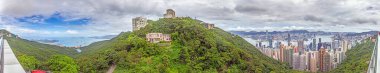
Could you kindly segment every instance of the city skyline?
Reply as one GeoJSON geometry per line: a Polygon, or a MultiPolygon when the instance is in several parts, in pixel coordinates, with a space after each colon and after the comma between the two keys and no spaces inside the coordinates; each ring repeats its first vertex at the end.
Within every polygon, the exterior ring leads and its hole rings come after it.
{"type": "Polygon", "coordinates": [[[221,28],[228,31],[263,31],[267,30],[274,31],[299,30],[336,32],[355,32],[380,31],[379,26],[380,28],[380,17],[378,17],[380,9],[380,2],[375,0],[339,0],[335,1],[323,0],[284,0],[280,1],[274,0],[228,0],[224,1],[214,0],[172,0],[168,1],[164,0],[156,0],[152,1],[142,0],[137,1],[127,0],[115,0],[111,1],[107,0],[96,1],[84,0],[80,1],[72,0],[61,1],[31,0],[26,1],[20,0],[0,0],[0,28],[8,30],[23,37],[77,37],[90,36],[113,35],[119,34],[121,32],[132,31],[132,23],[131,19],[134,17],[143,16],[149,19],[156,20],[164,14],[164,10],[171,8],[177,12],[177,16],[187,16],[212,23],[221,28]]]}
{"type": "Polygon", "coordinates": [[[378,63],[380,43],[380,1],[372,0],[258,0],[139,0],[56,0],[0,0],[0,73],[95,73],[130,73],[135,72],[186,73],[190,72],[211,73],[328,73],[379,73],[380,63],[378,63]]]}

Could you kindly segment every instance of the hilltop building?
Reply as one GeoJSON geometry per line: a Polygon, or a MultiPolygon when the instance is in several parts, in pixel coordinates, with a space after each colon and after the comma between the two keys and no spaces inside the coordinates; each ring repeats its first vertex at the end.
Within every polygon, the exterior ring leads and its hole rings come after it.
{"type": "Polygon", "coordinates": [[[215,25],[210,23],[204,23],[204,26],[208,29],[214,29],[215,25]]]}
{"type": "Polygon", "coordinates": [[[172,9],[167,9],[166,12],[166,14],[164,14],[164,18],[176,18],[175,13],[176,12],[172,9]]]}
{"type": "Polygon", "coordinates": [[[133,31],[139,30],[144,27],[148,24],[147,19],[148,18],[142,17],[135,17],[137,18],[133,18],[132,21],[133,31]]]}
{"type": "Polygon", "coordinates": [[[157,43],[161,41],[167,41],[167,42],[171,41],[171,38],[169,34],[155,33],[150,33],[146,34],[146,36],[147,41],[148,41],[152,43],[157,43]]]}

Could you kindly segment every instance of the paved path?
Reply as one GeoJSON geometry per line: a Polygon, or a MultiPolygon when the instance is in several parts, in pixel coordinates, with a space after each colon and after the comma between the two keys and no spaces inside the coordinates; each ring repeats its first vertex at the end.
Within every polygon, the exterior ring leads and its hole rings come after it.
{"type": "Polygon", "coordinates": [[[23,69],[21,65],[18,61],[15,55],[9,45],[7,41],[8,40],[4,40],[4,69],[3,69],[4,71],[2,72],[7,73],[26,73],[24,69],[23,69]]]}
{"type": "Polygon", "coordinates": [[[113,66],[112,64],[107,72],[108,73],[113,73],[113,72],[116,68],[116,64],[113,64],[113,66]]]}

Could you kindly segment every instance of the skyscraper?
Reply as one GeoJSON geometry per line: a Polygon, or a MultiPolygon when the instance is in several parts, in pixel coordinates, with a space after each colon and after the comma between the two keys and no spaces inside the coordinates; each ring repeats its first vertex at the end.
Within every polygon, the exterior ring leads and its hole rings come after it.
{"type": "Polygon", "coordinates": [[[289,33],[288,34],[288,39],[287,37],[288,46],[292,45],[291,44],[291,37],[289,33]]]}
{"type": "Polygon", "coordinates": [[[299,40],[297,43],[298,47],[298,51],[305,49],[304,48],[304,41],[303,40],[299,40]]]}
{"type": "Polygon", "coordinates": [[[322,46],[321,38],[319,38],[319,41],[317,45],[317,50],[319,50],[322,46]]]}
{"type": "Polygon", "coordinates": [[[312,46],[312,50],[314,51],[318,50],[315,48],[317,48],[316,45],[316,39],[313,39],[313,40],[312,44],[313,42],[312,46]]]}
{"type": "Polygon", "coordinates": [[[342,51],[345,52],[348,50],[348,41],[347,40],[343,40],[342,47],[342,51]]]}
{"type": "Polygon", "coordinates": [[[262,47],[262,42],[260,40],[259,45],[259,47],[262,47]]]}
{"type": "Polygon", "coordinates": [[[329,71],[331,66],[330,55],[325,48],[321,48],[319,51],[319,70],[323,72],[329,71]]]}
{"type": "Polygon", "coordinates": [[[269,41],[269,47],[272,48],[273,48],[273,36],[271,36],[268,41],[269,41]]]}
{"type": "Polygon", "coordinates": [[[292,62],[293,69],[298,69],[296,70],[300,69],[300,57],[299,53],[293,53],[293,64],[292,62]]]}
{"type": "Polygon", "coordinates": [[[298,65],[300,65],[299,70],[305,70],[306,68],[306,63],[307,59],[306,61],[306,55],[302,53],[300,55],[300,60],[299,58],[300,62],[299,60],[300,64],[298,65]]]}
{"type": "Polygon", "coordinates": [[[283,62],[284,62],[284,53],[285,47],[282,43],[280,46],[280,61],[283,62]]]}
{"type": "Polygon", "coordinates": [[[318,52],[316,51],[312,51],[308,53],[309,59],[309,63],[308,64],[310,73],[311,72],[317,72],[317,58],[318,52]]]}
{"type": "Polygon", "coordinates": [[[266,35],[265,39],[269,40],[269,37],[268,30],[266,30],[266,35]]]}
{"type": "MultiPolygon", "coordinates": [[[[294,52],[293,47],[289,46],[288,45],[284,51],[284,61],[287,63],[289,63],[289,65],[292,65],[293,55],[294,52]]],[[[296,48],[295,47],[295,49],[296,49],[296,48]]]]}

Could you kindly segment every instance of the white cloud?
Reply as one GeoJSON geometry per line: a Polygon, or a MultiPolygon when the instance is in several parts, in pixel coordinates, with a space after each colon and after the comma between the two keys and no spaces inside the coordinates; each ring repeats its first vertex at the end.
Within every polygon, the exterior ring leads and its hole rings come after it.
{"type": "MultiPolygon", "coordinates": [[[[162,15],[167,8],[171,8],[175,10],[177,15],[184,16],[196,17],[207,22],[214,23],[219,27],[226,30],[239,30],[243,31],[262,30],[285,30],[300,29],[318,31],[349,31],[349,28],[355,28],[355,30],[351,30],[358,32],[372,30],[380,30],[380,29],[372,28],[380,25],[380,1],[376,0],[226,0],[222,1],[218,0],[95,0],[25,0],[0,0],[0,16],[8,18],[23,17],[37,14],[47,16],[57,12],[61,13],[67,21],[82,18],[92,18],[88,25],[74,26],[67,26],[71,28],[82,29],[80,30],[72,30],[60,31],[38,30],[34,29],[34,33],[49,34],[61,35],[70,34],[77,34],[75,36],[91,36],[113,34],[117,34],[123,31],[131,31],[131,18],[138,16],[145,16],[151,19],[156,19],[163,16],[162,15]],[[362,25],[366,27],[356,27],[359,25],[362,25]],[[59,33],[57,32],[63,32],[66,34],[59,33]]],[[[14,21],[4,20],[7,22],[16,22],[14,21]]],[[[39,20],[35,20],[37,23],[39,20]]]]}
{"type": "Polygon", "coordinates": [[[78,34],[79,32],[75,30],[67,30],[66,33],[71,34],[78,34]]]}

